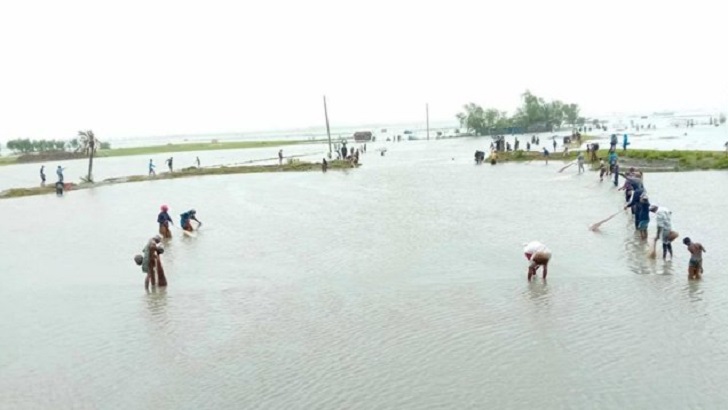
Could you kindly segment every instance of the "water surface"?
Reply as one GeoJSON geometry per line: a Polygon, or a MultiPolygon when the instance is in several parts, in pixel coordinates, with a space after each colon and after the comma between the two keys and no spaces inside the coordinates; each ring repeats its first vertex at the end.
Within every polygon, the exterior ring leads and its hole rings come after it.
{"type": "Polygon", "coordinates": [[[578,175],[573,167],[559,174],[560,162],[473,166],[472,153],[483,140],[462,139],[391,144],[385,157],[372,150],[362,158],[362,168],[348,172],[231,175],[136,183],[72,192],[62,198],[43,196],[0,201],[0,214],[5,215],[0,246],[0,402],[3,408],[362,408],[725,408],[728,404],[724,381],[728,374],[728,281],[723,273],[728,257],[720,248],[728,223],[723,216],[728,173],[712,172],[648,174],[644,180],[653,202],[672,208],[674,229],[706,245],[705,278],[700,282],[687,282],[687,251],[677,242],[673,263],[646,259],[647,245],[636,239],[627,214],[616,217],[595,234],[586,227],[618,210],[624,198],[594,174],[578,175]],[[169,205],[174,216],[194,206],[205,225],[194,239],[175,233],[164,256],[169,288],[146,294],[142,274],[131,258],[156,231],[156,214],[162,202],[169,205]],[[548,282],[527,283],[522,243],[541,240],[554,251],[548,282]]]}

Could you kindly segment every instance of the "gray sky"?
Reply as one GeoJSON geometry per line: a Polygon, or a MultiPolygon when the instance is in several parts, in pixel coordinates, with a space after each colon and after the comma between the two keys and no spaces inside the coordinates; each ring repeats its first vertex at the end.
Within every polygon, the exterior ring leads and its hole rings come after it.
{"type": "Polygon", "coordinates": [[[584,114],[698,108],[728,111],[728,58],[725,23],[726,4],[716,1],[665,2],[631,1],[530,1],[508,0],[476,1],[217,1],[36,1],[4,1],[0,7],[0,138],[71,138],[78,129],[93,129],[101,140],[129,136],[281,129],[323,124],[321,95],[328,95],[330,116],[333,125],[420,121],[429,101],[431,120],[450,120],[467,101],[511,111],[518,103],[519,94],[526,89],[543,96],[581,104],[584,114]]]}

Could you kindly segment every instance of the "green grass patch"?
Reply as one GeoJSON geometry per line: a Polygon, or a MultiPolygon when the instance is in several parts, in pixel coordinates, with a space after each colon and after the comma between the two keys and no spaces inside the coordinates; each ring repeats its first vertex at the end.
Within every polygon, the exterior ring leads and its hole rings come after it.
{"type": "Polygon", "coordinates": [[[314,142],[313,141],[298,140],[294,141],[244,141],[222,142],[172,144],[143,147],[119,148],[99,151],[98,157],[111,157],[168,153],[179,152],[187,152],[217,150],[275,147],[286,145],[294,145],[314,142]]]}
{"type": "MultiPolygon", "coordinates": [[[[72,193],[73,191],[115,184],[183,178],[208,175],[220,175],[254,173],[273,172],[296,172],[321,171],[321,163],[303,162],[296,159],[282,165],[257,165],[204,168],[189,167],[172,173],[168,172],[162,173],[152,177],[140,175],[112,178],[93,184],[84,183],[79,185],[73,185],[66,193],[72,193]]],[[[54,186],[23,188],[15,188],[0,192],[0,199],[21,197],[46,194],[55,192],[54,186]]],[[[342,170],[355,168],[349,161],[333,160],[328,162],[328,170],[342,170]]]]}
{"type": "MultiPolygon", "coordinates": [[[[646,167],[668,171],[674,170],[677,161],[677,171],[706,170],[728,170],[728,156],[723,151],[701,151],[679,150],[666,151],[656,150],[642,150],[634,149],[626,151],[617,151],[618,157],[622,166],[629,166],[633,163],[646,167]]],[[[516,152],[504,152],[498,153],[498,162],[518,162],[538,160],[543,161],[544,157],[541,151],[518,151],[516,152]]],[[[575,160],[578,154],[576,150],[572,150],[565,156],[562,152],[551,153],[548,161],[560,161],[569,162],[575,160]]],[[[607,161],[608,157],[608,150],[599,150],[596,156],[607,161]]],[[[584,152],[586,162],[590,163],[590,157],[584,152]]],[[[486,162],[490,161],[487,156],[486,162]]]]}

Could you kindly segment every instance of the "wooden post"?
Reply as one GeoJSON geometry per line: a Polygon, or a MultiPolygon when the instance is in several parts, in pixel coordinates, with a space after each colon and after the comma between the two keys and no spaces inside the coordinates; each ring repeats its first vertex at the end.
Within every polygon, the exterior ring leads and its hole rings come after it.
{"type": "Polygon", "coordinates": [[[327,111],[326,97],[324,95],[323,98],[325,114],[326,128],[327,132],[329,149],[329,153],[331,156],[332,150],[332,145],[330,132],[329,121],[327,111]]]}
{"type": "Polygon", "coordinates": [[[427,140],[429,140],[429,106],[430,105],[426,104],[426,114],[427,132],[427,140]]]}

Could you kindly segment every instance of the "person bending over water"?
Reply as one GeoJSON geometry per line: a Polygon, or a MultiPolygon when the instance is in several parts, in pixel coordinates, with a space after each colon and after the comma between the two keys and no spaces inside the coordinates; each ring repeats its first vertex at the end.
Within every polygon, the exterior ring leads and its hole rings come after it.
{"type": "Polygon", "coordinates": [[[688,279],[700,279],[703,272],[702,261],[702,253],[707,252],[701,244],[696,242],[692,242],[690,238],[686,237],[683,241],[691,255],[689,262],[688,275],[689,273],[688,279]]]}
{"type": "Polygon", "coordinates": [[[203,223],[196,218],[196,210],[192,209],[180,215],[181,220],[180,221],[180,226],[186,231],[192,232],[193,230],[191,223],[192,219],[198,223],[198,230],[203,223]]]}
{"type": "Polygon", "coordinates": [[[543,266],[543,279],[546,279],[548,271],[548,266],[551,256],[551,251],[543,244],[537,241],[533,241],[525,245],[524,250],[525,257],[529,261],[528,276],[528,281],[531,281],[532,277],[536,276],[538,268],[543,266]]]}
{"type": "Polygon", "coordinates": [[[663,259],[664,261],[669,253],[671,259],[673,258],[672,241],[676,239],[677,235],[676,233],[672,231],[671,220],[671,212],[667,207],[654,205],[650,207],[650,211],[656,214],[657,231],[653,246],[656,246],[657,241],[662,239],[663,259]]]}

